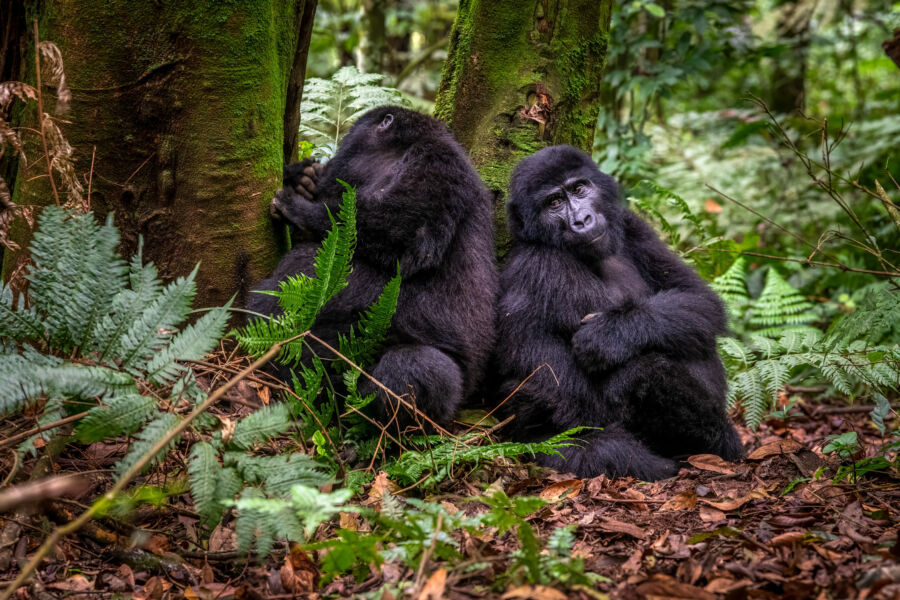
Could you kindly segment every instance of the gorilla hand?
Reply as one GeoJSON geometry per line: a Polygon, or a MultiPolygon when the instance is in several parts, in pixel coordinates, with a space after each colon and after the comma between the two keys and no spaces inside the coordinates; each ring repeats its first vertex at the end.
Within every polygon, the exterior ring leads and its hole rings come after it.
{"type": "Polygon", "coordinates": [[[624,317],[623,313],[632,312],[628,309],[589,314],[582,319],[582,323],[571,339],[573,353],[577,363],[585,371],[591,373],[601,373],[615,368],[624,364],[636,354],[636,349],[626,340],[614,334],[618,327],[616,322],[624,317]]]}
{"type": "Polygon", "coordinates": [[[297,163],[297,168],[292,169],[292,173],[288,173],[286,168],[286,176],[284,180],[284,184],[292,189],[297,194],[308,200],[314,200],[317,188],[318,180],[324,168],[324,164],[317,162],[312,162],[308,159],[297,163]]]}
{"type": "Polygon", "coordinates": [[[270,205],[270,215],[277,220],[284,220],[302,232],[320,234],[328,228],[329,222],[325,205],[321,203],[311,201],[296,193],[291,188],[285,187],[277,192],[270,205]]]}

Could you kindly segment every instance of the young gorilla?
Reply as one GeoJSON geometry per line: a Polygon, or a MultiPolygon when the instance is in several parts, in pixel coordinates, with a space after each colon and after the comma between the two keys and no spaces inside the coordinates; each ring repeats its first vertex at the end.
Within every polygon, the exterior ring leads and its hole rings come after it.
{"type": "MultiPolygon", "coordinates": [[[[418,407],[437,423],[447,424],[461,403],[476,388],[493,344],[497,278],[494,255],[490,196],[462,149],[445,126],[435,119],[397,106],[374,108],[358,119],[344,139],[336,155],[323,167],[308,160],[285,168],[285,186],[272,201],[273,214],[283,216],[296,230],[292,236],[296,243],[278,265],[273,275],[259,284],[258,290],[274,290],[288,275],[313,274],[314,257],[331,224],[326,208],[336,215],[343,189],[338,178],[356,188],[358,238],[348,286],[322,308],[312,332],[332,346],[376,299],[399,265],[402,280],[397,308],[385,344],[370,373],[391,390],[401,395],[411,391],[418,407]]],[[[277,314],[277,301],[269,295],[252,294],[249,309],[264,314],[277,314]]],[[[387,396],[380,394],[381,416],[393,415],[387,396]]],[[[363,394],[377,390],[365,377],[359,385],[363,394]]]]}
{"type": "Polygon", "coordinates": [[[727,324],[723,308],[715,293],[659,240],[651,228],[635,214],[619,204],[617,182],[599,171],[589,156],[571,146],[548,147],[519,163],[513,174],[508,209],[513,245],[501,277],[497,356],[504,397],[513,394],[508,402],[514,436],[525,441],[541,440],[576,426],[600,427],[578,435],[587,445],[563,450],[564,457],[541,455],[541,464],[583,476],[634,476],[648,481],[673,476],[679,470],[675,458],[697,453],[713,453],[729,460],[742,456],[741,444],[725,412],[725,378],[714,340],[727,324]],[[533,373],[517,392],[512,391],[533,373]]]}

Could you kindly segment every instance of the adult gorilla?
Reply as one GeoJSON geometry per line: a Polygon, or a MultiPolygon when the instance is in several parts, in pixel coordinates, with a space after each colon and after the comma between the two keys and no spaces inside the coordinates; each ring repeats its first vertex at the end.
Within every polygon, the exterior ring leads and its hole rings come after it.
{"type": "Polygon", "coordinates": [[[727,324],[723,308],[716,294],[658,239],[651,227],[619,203],[617,182],[599,171],[589,156],[571,146],[548,147],[519,163],[512,177],[508,212],[513,245],[501,277],[497,356],[504,398],[528,376],[533,375],[508,401],[508,410],[516,415],[511,427],[517,439],[536,441],[576,426],[599,427],[580,434],[585,446],[563,450],[564,457],[540,456],[542,464],[583,476],[635,476],[649,481],[674,475],[679,468],[674,458],[697,453],[715,453],[730,461],[743,454],[739,439],[725,412],[725,378],[714,340],[727,324]]]}
{"type": "MultiPolygon", "coordinates": [[[[322,169],[308,161],[286,168],[285,188],[273,199],[273,213],[283,216],[295,229],[295,245],[258,289],[273,291],[286,276],[313,273],[313,262],[320,243],[330,226],[327,209],[336,214],[343,188],[337,179],[356,187],[358,235],[348,286],[322,308],[312,332],[332,344],[354,324],[400,267],[402,281],[398,303],[385,344],[370,373],[397,394],[411,393],[419,408],[438,423],[448,423],[465,397],[473,392],[480,380],[493,343],[497,282],[493,245],[490,196],[461,147],[441,121],[400,107],[390,106],[373,109],[362,116],[348,132],[335,156],[322,169]]],[[[254,293],[248,308],[259,313],[272,314],[279,312],[274,297],[254,293]]],[[[376,391],[369,381],[361,379],[361,392],[376,391]]],[[[394,411],[382,405],[382,415],[394,411]]]]}

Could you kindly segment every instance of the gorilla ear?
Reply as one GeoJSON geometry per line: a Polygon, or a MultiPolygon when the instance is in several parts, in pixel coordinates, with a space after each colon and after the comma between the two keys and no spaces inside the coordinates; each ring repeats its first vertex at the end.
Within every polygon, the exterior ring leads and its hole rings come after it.
{"type": "Polygon", "coordinates": [[[518,206],[514,204],[509,204],[508,217],[509,220],[508,227],[511,233],[516,234],[521,233],[524,227],[524,223],[518,206]]]}

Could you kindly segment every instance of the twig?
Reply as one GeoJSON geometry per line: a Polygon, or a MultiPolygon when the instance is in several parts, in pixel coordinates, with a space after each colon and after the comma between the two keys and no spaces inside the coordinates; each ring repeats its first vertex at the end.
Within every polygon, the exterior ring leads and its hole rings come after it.
{"type": "Polygon", "coordinates": [[[441,528],[442,524],[443,513],[439,513],[435,526],[430,545],[423,553],[420,563],[418,567],[413,587],[414,590],[420,590],[422,583],[422,578],[425,565],[434,551],[441,528]]]}
{"type": "Polygon", "coordinates": [[[89,174],[88,185],[88,190],[87,195],[88,205],[90,205],[91,192],[92,188],[92,182],[94,170],[95,157],[96,153],[96,146],[93,147],[91,165],[89,174]]]}
{"type": "Polygon", "coordinates": [[[490,416],[518,392],[525,383],[529,380],[540,370],[545,367],[549,369],[555,380],[558,387],[559,381],[552,368],[548,363],[543,363],[536,368],[502,401],[462,434],[464,435],[472,431],[475,427],[479,426],[482,422],[490,416]]]}
{"type": "Polygon", "coordinates": [[[46,137],[44,123],[44,114],[42,96],[41,74],[39,40],[39,32],[37,18],[33,22],[35,44],[36,84],[38,111],[38,117],[40,125],[40,133],[50,181],[55,200],[57,206],[60,206],[60,201],[56,185],[53,177],[51,164],[46,137]]]}
{"type": "Polygon", "coordinates": [[[861,273],[891,277],[900,277],[900,272],[883,271],[850,267],[843,264],[812,260],[808,258],[801,259],[797,258],[785,257],[749,251],[739,251],[717,248],[709,248],[710,251],[721,252],[748,256],[752,256],[788,262],[795,262],[808,265],[819,266],[838,269],[847,272],[852,272],[861,273]]]}
{"type": "Polygon", "coordinates": [[[26,564],[14,581],[3,590],[0,600],[10,600],[17,589],[30,578],[40,563],[52,550],[58,541],[79,529],[112,501],[151,461],[160,452],[198,417],[224,396],[227,391],[251,373],[265,364],[281,351],[282,345],[308,334],[304,333],[274,345],[262,356],[210,395],[182,421],[172,429],[138,460],[100,500],[94,502],[90,508],[82,513],[74,520],[55,529],[26,564]]]}
{"type": "Polygon", "coordinates": [[[0,441],[0,448],[13,445],[20,440],[25,439],[48,430],[53,429],[72,422],[79,420],[87,415],[89,411],[85,411],[59,420],[46,425],[34,428],[24,432],[10,437],[0,441]]]}

